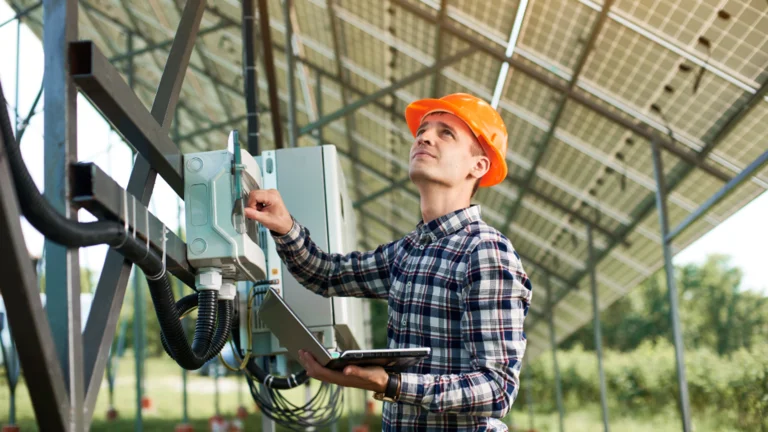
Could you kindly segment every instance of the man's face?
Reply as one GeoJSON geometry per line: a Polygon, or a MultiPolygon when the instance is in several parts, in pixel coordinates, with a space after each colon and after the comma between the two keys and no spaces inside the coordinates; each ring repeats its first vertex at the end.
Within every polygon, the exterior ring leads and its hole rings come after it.
{"type": "Polygon", "coordinates": [[[417,184],[422,183],[431,183],[449,187],[453,187],[467,184],[471,186],[488,170],[489,160],[483,153],[479,143],[467,125],[460,119],[451,113],[432,113],[424,118],[418,130],[410,152],[409,174],[412,181],[417,184]]]}

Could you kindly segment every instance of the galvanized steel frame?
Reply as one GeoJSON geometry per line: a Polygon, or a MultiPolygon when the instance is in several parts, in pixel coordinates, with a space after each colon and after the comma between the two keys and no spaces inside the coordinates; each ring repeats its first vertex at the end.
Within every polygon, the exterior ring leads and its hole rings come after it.
{"type": "MultiPolygon", "coordinates": [[[[36,372],[25,375],[39,426],[46,430],[81,431],[89,428],[96,400],[132,265],[112,250],[108,253],[84,333],[80,331],[80,300],[78,250],[66,248],[46,241],[46,275],[48,300],[47,315],[43,310],[20,229],[19,211],[6,159],[0,161],[3,191],[0,236],[8,246],[3,270],[14,289],[3,289],[10,321],[24,324],[24,334],[14,330],[14,338],[19,344],[19,354],[24,370],[36,372]]],[[[180,166],[181,154],[176,146],[167,136],[205,5],[203,0],[189,0],[185,6],[157,92],[151,113],[142,106],[129,86],[95,46],[87,42],[77,42],[77,2],[73,0],[50,0],[44,4],[45,104],[45,169],[46,197],[57,210],[69,217],[76,217],[75,203],[71,202],[73,184],[67,180],[76,161],[76,85],[138,152],[126,193],[146,207],[158,171],[179,195],[183,197],[180,166]]],[[[91,194],[93,198],[87,205],[101,205],[100,210],[114,213],[114,200],[100,194],[91,194]]],[[[184,255],[173,260],[189,269],[184,255]]],[[[180,254],[186,249],[182,241],[171,240],[176,243],[180,254]]],[[[112,183],[110,193],[125,193],[112,183]]]]}
{"type": "MultiPolygon", "coordinates": [[[[6,251],[12,265],[1,269],[7,280],[18,281],[13,292],[3,292],[7,303],[15,305],[9,312],[9,321],[26,322],[25,338],[19,339],[19,355],[23,365],[43,372],[26,377],[40,425],[53,430],[81,430],[89,425],[106,359],[106,352],[114,336],[114,325],[123,297],[131,265],[112,252],[106,258],[103,275],[110,269],[111,276],[102,276],[94,303],[103,313],[91,314],[81,341],[73,328],[79,328],[79,302],[70,302],[72,295],[79,295],[76,252],[63,250],[57,254],[55,245],[49,244],[47,272],[64,277],[49,278],[50,294],[63,296],[62,308],[52,308],[47,319],[41,307],[20,230],[18,205],[11,185],[7,161],[0,159],[0,189],[7,189],[0,196],[0,241],[13,247],[6,251]],[[49,320],[53,323],[63,320],[69,324],[51,337],[49,320]],[[77,360],[83,358],[84,370],[68,365],[77,360]],[[52,280],[64,280],[61,288],[53,286],[52,280]],[[57,363],[66,366],[65,370],[52,366],[57,363]]],[[[150,115],[132,100],[132,92],[96,47],[82,42],[72,44],[73,71],[68,68],[66,41],[77,40],[76,2],[72,0],[47,1],[44,15],[46,66],[61,68],[59,73],[46,74],[46,137],[67,136],[68,146],[54,150],[52,139],[46,142],[46,167],[58,163],[58,170],[46,177],[47,197],[65,213],[72,210],[63,193],[52,196],[54,181],[62,188],[71,187],[60,179],[75,159],[74,84],[80,85],[82,91],[140,152],[127,191],[145,205],[149,200],[157,169],[180,196],[180,153],[173,142],[163,138],[167,133],[196,35],[217,31],[233,24],[224,20],[207,29],[198,30],[206,2],[190,0],[184,10],[176,37],[133,52],[111,57],[114,63],[173,44],[150,115]]],[[[445,1],[437,19],[422,9],[400,0],[390,0],[396,5],[438,26],[438,33],[447,32],[499,60],[509,62],[512,67],[563,94],[563,100],[549,129],[554,132],[566,101],[572,99],[651,141],[658,189],[633,211],[633,223],[613,233],[598,226],[589,218],[562,206],[561,210],[587,224],[591,258],[584,271],[591,273],[597,342],[599,346],[599,323],[595,267],[616,245],[626,241],[626,237],[655,205],[660,214],[673,324],[680,382],[684,431],[691,428],[682,356],[682,339],[675,297],[669,246],[672,240],[768,162],[767,151],[735,178],[707,161],[707,156],[766,95],[768,83],[764,84],[742,108],[730,117],[723,128],[699,153],[693,154],[662,138],[648,125],[631,122],[574,90],[580,66],[567,85],[516,60],[505,56],[502,50],[488,45],[444,18],[445,1]],[[666,223],[665,198],[695,167],[728,183],[678,227],[670,230],[666,223]],[[666,180],[660,162],[660,148],[678,156],[681,162],[666,180]],[[593,250],[592,228],[609,238],[610,244],[596,255],[593,250]]],[[[369,103],[388,109],[376,99],[432,73],[436,89],[440,70],[459,58],[440,59],[440,39],[438,35],[437,64],[369,96],[353,88],[361,99],[302,128],[294,137],[325,126],[335,119],[349,116],[357,109],[369,103]]],[[[267,67],[275,142],[282,147],[281,130],[274,63],[267,67]]],[[[369,218],[386,223],[364,209],[363,205],[407,183],[407,179],[393,180],[373,167],[366,166],[393,184],[357,201],[354,206],[369,218]]],[[[288,56],[315,69],[318,83],[322,75],[344,85],[340,60],[338,74],[332,74],[299,57],[293,58],[290,44],[284,50],[288,56]]],[[[552,327],[553,310],[571,288],[549,295],[547,317],[552,327]]],[[[518,200],[509,213],[511,222],[526,192],[532,192],[529,178],[517,183],[521,188],[518,200]]],[[[603,19],[603,13],[578,64],[583,65],[603,19]]],[[[263,38],[265,64],[272,56],[272,42],[263,38]]],[[[261,27],[269,28],[269,14],[260,13],[261,27]]],[[[581,274],[563,285],[571,287],[585,275],[581,274]]],[[[539,263],[531,263],[548,275],[555,275],[539,263]]],[[[233,123],[241,118],[207,128],[213,130],[233,123]]],[[[540,157],[534,158],[531,174],[535,173],[540,157]]],[[[291,98],[289,110],[295,110],[295,95],[291,98]]],[[[345,155],[360,163],[353,152],[345,155]]],[[[541,193],[538,198],[557,202],[541,193]]],[[[604,407],[604,423],[608,430],[607,415],[604,407]]],[[[603,383],[600,396],[606,397],[603,383]]],[[[177,137],[177,144],[186,137],[177,137]]],[[[602,8],[607,13],[609,3],[602,8]]]]}

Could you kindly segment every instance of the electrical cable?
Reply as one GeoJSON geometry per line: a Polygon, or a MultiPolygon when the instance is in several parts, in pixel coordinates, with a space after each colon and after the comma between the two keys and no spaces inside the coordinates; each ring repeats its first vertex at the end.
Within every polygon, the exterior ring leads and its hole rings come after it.
{"type": "MultiPolygon", "coordinates": [[[[326,383],[322,383],[311,399],[302,405],[296,405],[283,396],[282,391],[292,389],[309,383],[309,378],[304,370],[287,377],[273,376],[269,371],[269,359],[264,357],[258,359],[252,356],[247,363],[244,372],[253,399],[263,414],[285,428],[296,431],[302,431],[308,428],[321,428],[329,426],[340,417],[343,405],[343,392],[341,387],[326,383]],[[262,360],[266,362],[264,368],[259,364],[262,360]],[[258,383],[263,384],[260,390],[258,383]]],[[[249,292],[248,301],[249,318],[254,301],[260,301],[267,292],[270,281],[259,281],[253,285],[249,292]]],[[[236,356],[243,352],[240,343],[239,327],[232,327],[236,356]]],[[[250,319],[247,328],[251,329],[250,319]]]]}
{"type": "MultiPolygon", "coordinates": [[[[22,213],[30,223],[50,240],[70,248],[107,244],[143,270],[161,329],[161,339],[165,350],[182,368],[194,370],[199,368],[221,351],[233,329],[234,302],[230,300],[218,300],[218,291],[200,290],[192,301],[189,295],[176,302],[165,266],[165,249],[161,256],[149,244],[136,237],[135,226],[132,236],[128,229],[127,217],[124,224],[113,221],[80,222],[66,218],[50,205],[38,190],[27,169],[14,136],[6,108],[0,115],[0,130],[5,145],[0,150],[0,160],[7,156],[22,213]],[[180,321],[194,306],[198,306],[198,320],[192,345],[188,341],[180,321]]],[[[256,359],[248,353],[244,360],[247,380],[253,397],[265,415],[291,430],[302,430],[327,426],[339,418],[344,395],[340,387],[323,382],[314,397],[302,406],[295,405],[281,394],[279,390],[292,389],[309,381],[305,370],[285,378],[272,375],[257,364],[256,359]],[[252,377],[265,385],[265,395],[259,391],[252,377]]],[[[248,299],[249,309],[255,296],[266,294],[266,289],[253,290],[248,299]]],[[[7,103],[0,85],[0,106],[5,107],[7,103]]],[[[239,337],[234,337],[237,352],[242,352],[239,346],[239,337]]],[[[274,281],[260,281],[254,287],[270,284],[274,281]]]]}
{"type": "MultiPolygon", "coordinates": [[[[0,150],[0,160],[7,156],[22,213],[30,223],[48,239],[70,248],[76,248],[106,243],[143,270],[161,329],[166,348],[177,363],[185,369],[198,369],[223,348],[230,332],[233,309],[233,301],[218,301],[218,291],[198,292],[198,321],[192,346],[188,342],[185,332],[180,322],[180,316],[165,265],[165,241],[163,247],[162,256],[147,243],[136,237],[135,226],[132,236],[128,229],[127,216],[124,224],[114,221],[99,220],[94,222],[79,222],[61,215],[40,192],[31,177],[21,155],[19,146],[14,137],[7,109],[0,109],[0,131],[4,145],[0,150]]],[[[0,108],[8,105],[0,85],[0,108]]]]}

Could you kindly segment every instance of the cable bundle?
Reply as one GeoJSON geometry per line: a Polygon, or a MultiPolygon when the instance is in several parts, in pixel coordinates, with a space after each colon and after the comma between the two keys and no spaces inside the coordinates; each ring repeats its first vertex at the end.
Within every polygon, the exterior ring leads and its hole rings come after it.
{"type": "MultiPolygon", "coordinates": [[[[281,391],[293,389],[308,383],[309,378],[304,370],[286,377],[269,374],[269,369],[260,367],[258,360],[246,352],[247,360],[242,360],[241,364],[245,362],[244,374],[248,383],[252,397],[264,415],[290,430],[303,431],[309,428],[320,428],[329,426],[340,417],[343,404],[343,388],[323,382],[313,398],[303,405],[295,405],[282,395],[281,391]],[[259,390],[259,383],[263,384],[263,390],[259,390]]],[[[272,281],[259,281],[254,284],[248,297],[248,322],[247,329],[251,330],[250,320],[253,301],[261,301],[272,281]]],[[[243,352],[240,345],[239,327],[234,326],[232,330],[233,334],[232,340],[235,346],[234,352],[238,355],[243,352]]]]}
{"type": "Polygon", "coordinates": [[[250,374],[246,374],[246,378],[252,396],[262,413],[282,426],[294,431],[304,431],[308,428],[321,428],[328,427],[340,417],[343,404],[343,395],[342,388],[334,385],[323,382],[315,395],[305,404],[300,406],[292,403],[282,395],[281,391],[265,385],[262,391],[250,374]]]}

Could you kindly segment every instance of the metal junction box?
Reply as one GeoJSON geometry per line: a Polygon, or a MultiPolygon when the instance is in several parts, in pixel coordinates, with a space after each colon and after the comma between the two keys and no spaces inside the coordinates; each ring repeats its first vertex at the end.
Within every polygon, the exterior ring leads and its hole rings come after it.
{"type": "MultiPolygon", "coordinates": [[[[264,189],[278,189],[288,210],[297,221],[309,229],[312,240],[325,252],[346,254],[356,249],[356,224],[354,211],[335,147],[331,145],[313,147],[304,147],[263,152],[258,161],[262,168],[264,189]]],[[[369,306],[367,301],[359,298],[325,298],[310,291],[301,285],[288,271],[277,255],[272,237],[263,232],[262,243],[265,247],[269,279],[278,279],[281,283],[273,285],[305,324],[328,349],[357,349],[370,343],[370,331],[366,328],[369,318],[369,306]]],[[[270,355],[285,352],[277,340],[259,320],[255,313],[259,303],[253,305],[251,326],[254,355],[270,355]]]]}

